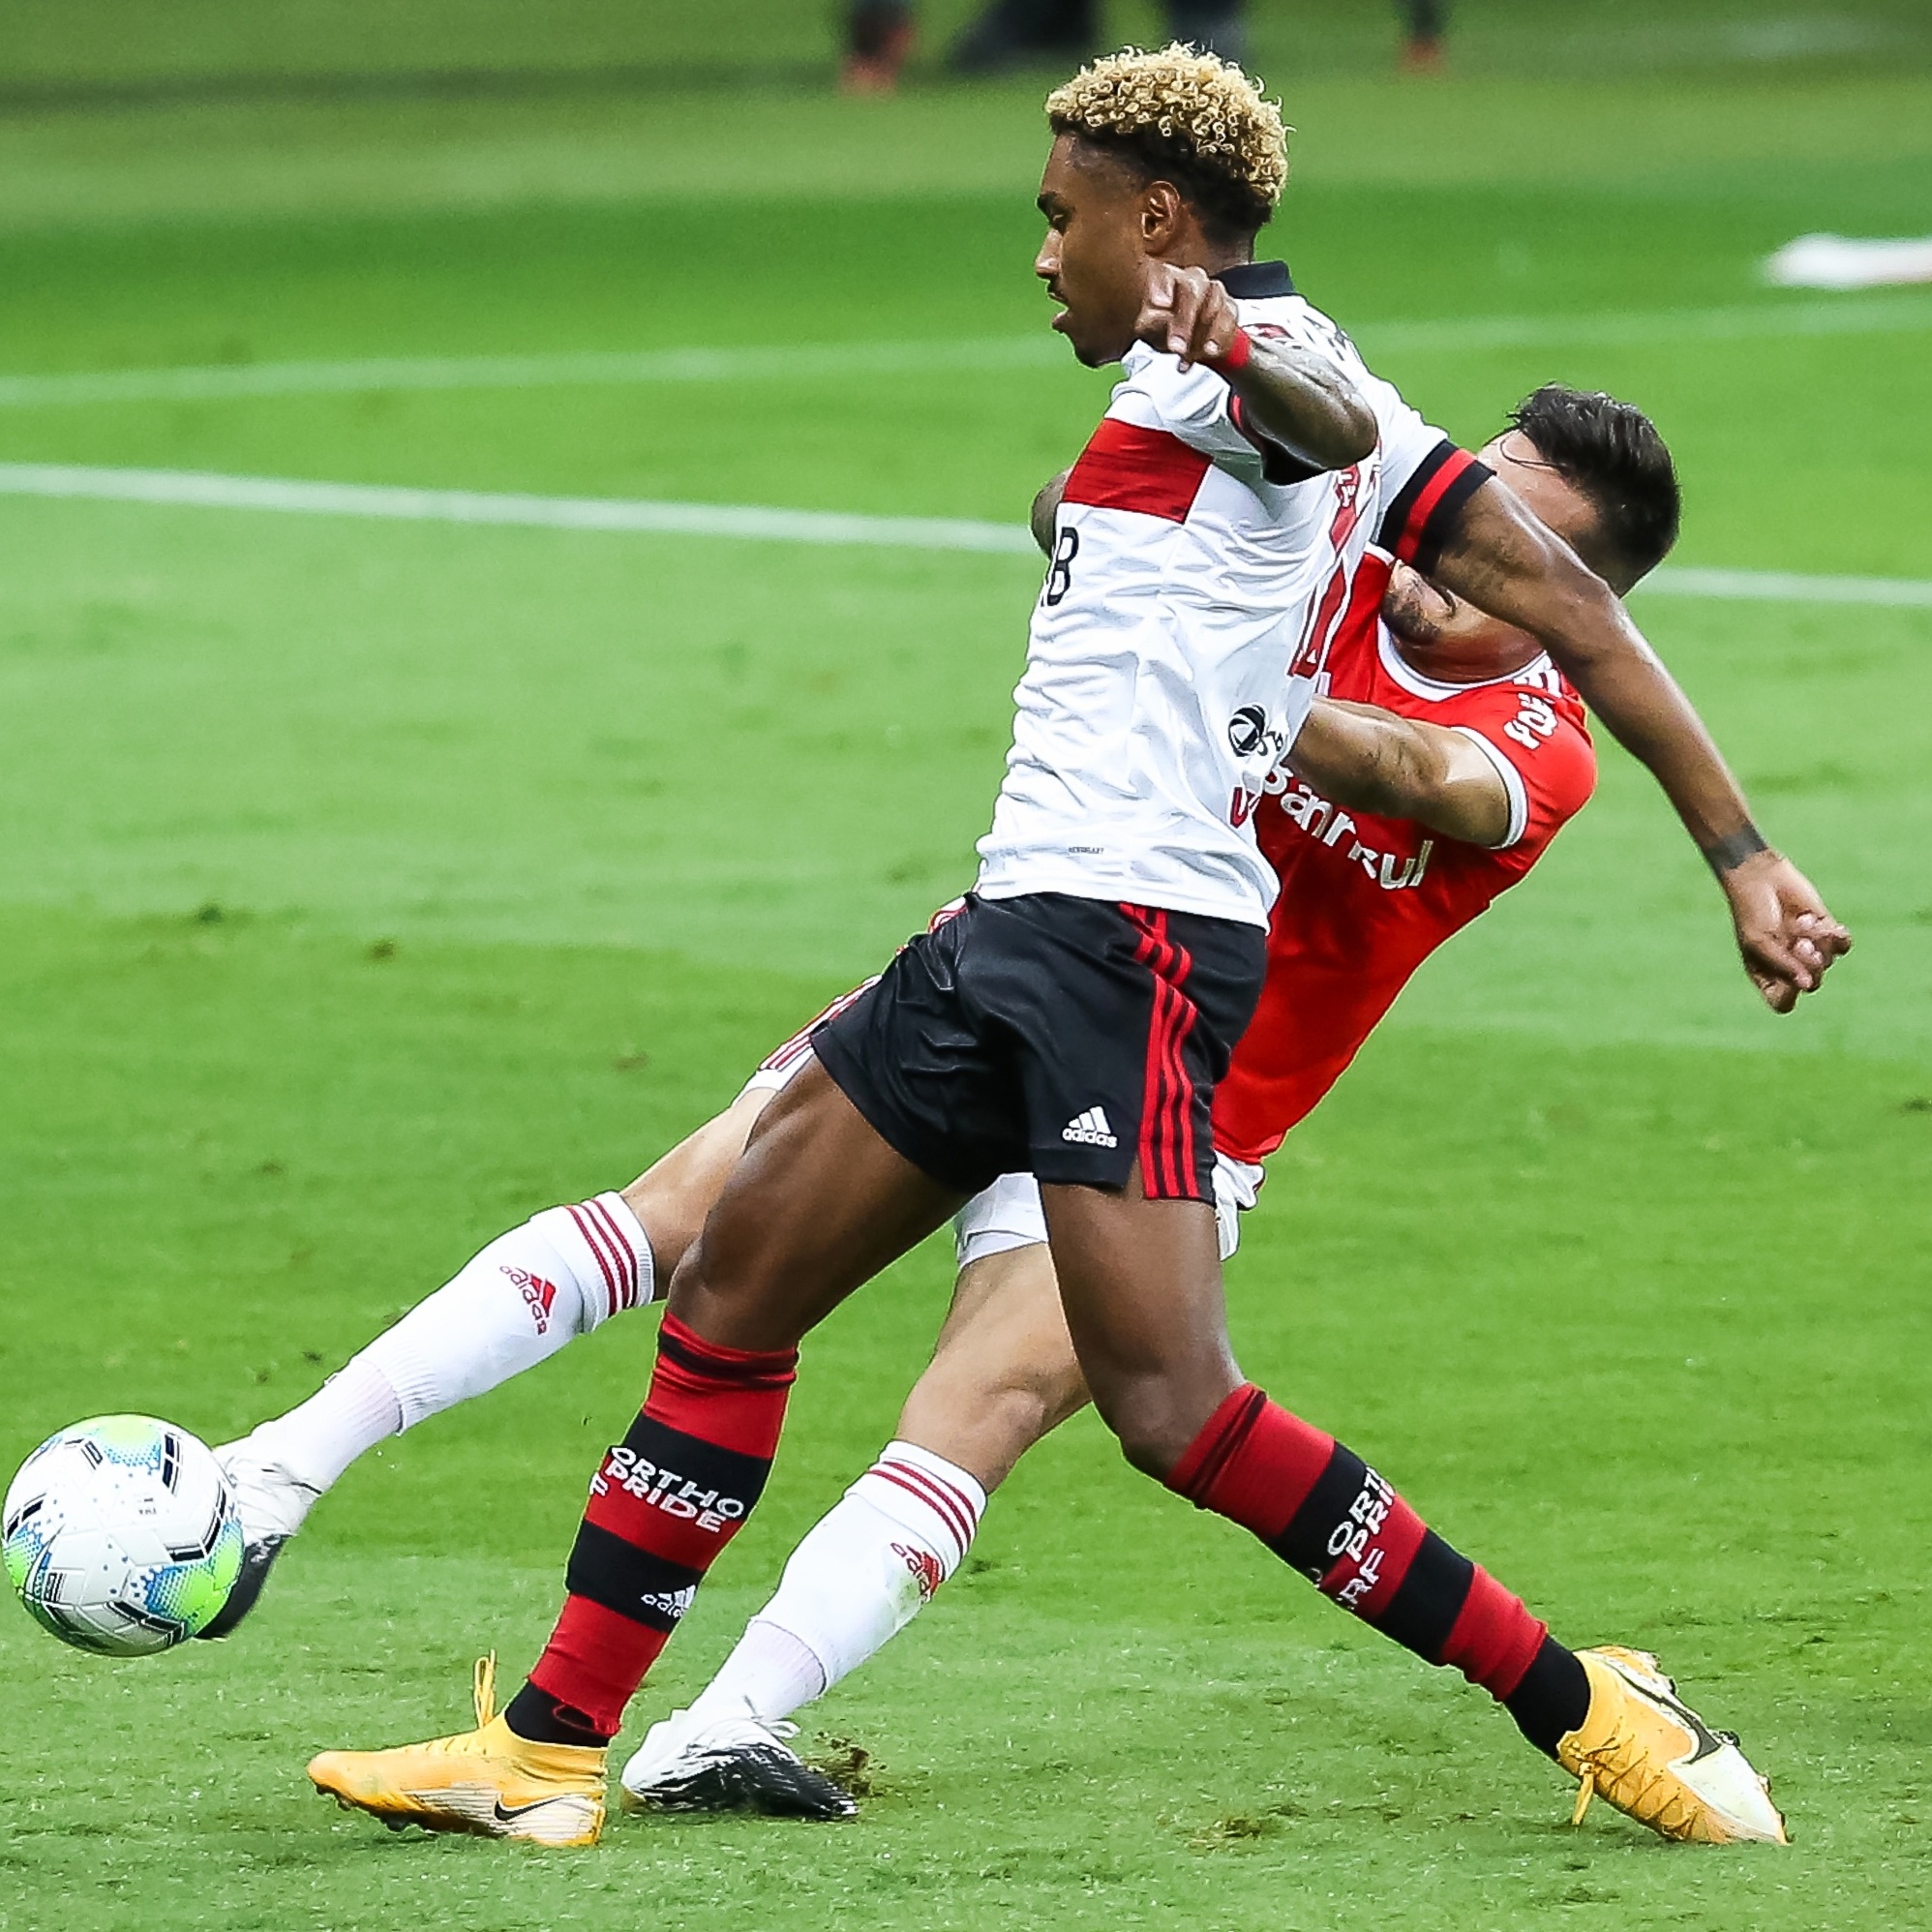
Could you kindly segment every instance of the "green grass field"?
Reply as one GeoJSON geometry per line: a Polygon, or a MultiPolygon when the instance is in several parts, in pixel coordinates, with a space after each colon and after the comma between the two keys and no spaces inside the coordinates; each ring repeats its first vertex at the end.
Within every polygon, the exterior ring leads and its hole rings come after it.
{"type": "MultiPolygon", "coordinates": [[[[1610,747],[1600,796],[1533,880],[1430,968],[1339,1090],[1283,1152],[1229,1283],[1248,1371],[1363,1452],[1571,1640],[1645,1644],[1772,1773],[1797,1842],[1782,1856],[1666,1848],[1600,1808],[1572,1835],[1567,1785],[1475,1694],[1339,1615],[1260,1550],[1131,1475],[1089,1417],[1041,1447],[994,1504],[971,1567],[880,1661],[806,1715],[813,1748],[863,1747],[874,1789],[850,1826],[621,1821],[586,1856],[395,1836],[316,1801],[301,1767],[319,1746],[402,1741],[464,1722],[469,1659],[494,1645],[513,1677],[546,1631],[586,1475],[639,1398],[652,1324],[620,1322],[531,1376],[370,1457],[322,1507],[239,1639],[124,1666],[65,1652],[0,1605],[0,1928],[739,1927],[1903,1927],[1932,1924],[1932,1703],[1919,1669],[1931,1568],[1932,849],[1932,609],[1706,599],[1657,590],[1638,610],[1725,740],[1761,812],[1859,935],[1826,995],[1790,1022],[1760,1013],[1731,959],[1720,902],[1649,783],[1610,747]]],[[[1036,572],[1021,558],[409,524],[0,497],[0,1469],[78,1414],[147,1408],[218,1440],[286,1404],[509,1222],[629,1175],[729,1098],[752,1062],[963,885],[996,786],[1036,572]]],[[[656,348],[1022,341],[1044,326],[1030,270],[1037,87],[1022,83],[849,105],[793,85],[35,108],[0,120],[0,375],[656,348]]],[[[1799,232],[1923,233],[1932,204],[1932,77],[1911,8],[1840,10],[1872,30],[1724,63],[1745,10],[1642,8],[1627,72],[1553,59],[1540,78],[1478,21],[1465,73],[1420,88],[1320,63],[1286,92],[1300,161],[1278,236],[1301,282],[1437,420],[1470,439],[1546,377],[1611,386],[1655,411],[1687,478],[1686,565],[1932,579],[1932,291],[1827,297],[1764,290],[1754,264],[1799,232]]],[[[1009,519],[1084,438],[1104,384],[1045,353],[992,374],[948,351],[725,380],[56,404],[0,398],[0,460],[1009,519]]],[[[705,1679],[798,1536],[885,1440],[943,1308],[951,1257],[930,1244],[814,1337],[772,1487],[636,1707],[645,1724],[705,1679]]],[[[174,72],[135,34],[58,60],[39,7],[29,79],[174,72]]]]}

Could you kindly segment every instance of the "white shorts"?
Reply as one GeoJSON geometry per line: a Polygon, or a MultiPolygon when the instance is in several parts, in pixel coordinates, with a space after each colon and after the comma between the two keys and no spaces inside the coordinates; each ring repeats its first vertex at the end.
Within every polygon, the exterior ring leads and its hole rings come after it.
{"type": "MultiPolygon", "coordinates": [[[[1006,1173],[966,1203],[954,1221],[956,1266],[961,1269],[986,1256],[1048,1241],[1038,1185],[1031,1173],[1006,1173]]],[[[1225,1262],[1239,1249],[1239,1215],[1254,1205],[1266,1171],[1258,1164],[1240,1162],[1217,1149],[1214,1171],[1215,1215],[1221,1259],[1225,1262]]],[[[781,1091],[811,1059],[810,1033],[821,1021],[816,1019],[759,1066],[741,1092],[781,1091]]],[[[867,989],[861,986],[836,1003],[821,1018],[832,1017],[867,989]]]]}
{"type": "MultiPolygon", "coordinates": [[[[1037,1181],[1029,1173],[1005,1174],[968,1202],[954,1221],[956,1264],[961,1269],[981,1258],[1019,1248],[1046,1243],[1047,1232],[1037,1181]]],[[[1259,1164],[1242,1162],[1217,1150],[1214,1172],[1216,1224],[1221,1259],[1227,1260],[1239,1249],[1239,1214],[1254,1205],[1265,1171],[1259,1164]]]]}

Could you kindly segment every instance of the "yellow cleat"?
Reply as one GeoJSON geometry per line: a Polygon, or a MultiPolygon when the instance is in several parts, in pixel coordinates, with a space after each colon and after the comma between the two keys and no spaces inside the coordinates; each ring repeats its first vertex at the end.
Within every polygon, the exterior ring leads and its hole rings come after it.
{"type": "Polygon", "coordinates": [[[1789,1843],[1784,1820],[1768,1797],[1768,1781],[1754,1770],[1732,1735],[1713,1731],[1675,1697],[1674,1682],[1659,1672],[1654,1656],[1621,1646],[1608,1645],[1579,1653],[1591,1686],[1591,1701],[1583,1725],[1558,1741],[1558,1762],[1581,1782],[1572,1824],[1580,1826],[1594,1795],[1673,1841],[1719,1844],[1744,1842],[1789,1843]]]}
{"type": "Polygon", "coordinates": [[[596,1845],[605,1817],[605,1749],[534,1743],[516,1736],[494,1709],[495,1654],[476,1663],[474,1688],[476,1730],[380,1753],[324,1752],[309,1763],[308,1774],[317,1790],[398,1829],[412,1824],[428,1828],[530,1841],[555,1848],[596,1845]]]}

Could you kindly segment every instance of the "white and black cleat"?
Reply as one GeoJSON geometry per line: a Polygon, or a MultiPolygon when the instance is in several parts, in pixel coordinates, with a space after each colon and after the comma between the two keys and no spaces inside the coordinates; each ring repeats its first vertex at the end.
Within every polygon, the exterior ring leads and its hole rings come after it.
{"type": "Polygon", "coordinates": [[[260,1448],[253,1436],[218,1447],[216,1455],[228,1480],[246,1539],[239,1576],[222,1610],[196,1636],[207,1641],[227,1638],[256,1607],[279,1555],[299,1528],[320,1493],[260,1448]]]}
{"type": "Polygon", "coordinates": [[[270,1570],[288,1538],[282,1536],[270,1536],[246,1543],[237,1579],[221,1610],[209,1623],[195,1635],[200,1640],[221,1640],[230,1635],[255,1607],[260,1596],[270,1570]]]}
{"type": "Polygon", "coordinates": [[[804,1763],[787,1743],[799,1727],[786,1721],[762,1721],[747,1706],[740,1714],[696,1721],[690,1710],[679,1710],[653,1727],[621,1773],[622,1805],[627,1811],[675,1813],[754,1811],[770,1816],[829,1820],[855,1817],[858,1807],[854,1797],[827,1774],[804,1763]]]}

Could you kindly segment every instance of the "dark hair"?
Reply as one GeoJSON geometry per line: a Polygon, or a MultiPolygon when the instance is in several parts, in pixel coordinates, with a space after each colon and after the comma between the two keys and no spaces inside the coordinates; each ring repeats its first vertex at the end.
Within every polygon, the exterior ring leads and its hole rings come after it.
{"type": "Polygon", "coordinates": [[[1638,408],[1602,393],[1584,392],[1558,384],[1545,384],[1511,411],[1508,423],[1533,443],[1542,458],[1589,500],[1596,513],[1594,532],[1578,547],[1585,559],[1619,591],[1629,589],[1658,564],[1675,545],[1680,528],[1681,496],[1672,455],[1652,421],[1638,408]]]}

